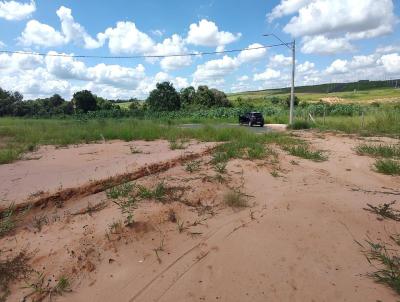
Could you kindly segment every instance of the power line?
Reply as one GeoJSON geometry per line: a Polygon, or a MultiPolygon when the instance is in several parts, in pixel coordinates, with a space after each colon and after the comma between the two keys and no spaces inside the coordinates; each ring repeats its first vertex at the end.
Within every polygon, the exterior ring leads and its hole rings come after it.
{"type": "Polygon", "coordinates": [[[211,55],[222,54],[239,52],[244,51],[250,51],[255,50],[264,49],[286,45],[284,42],[279,44],[266,45],[262,46],[249,48],[235,49],[219,51],[205,52],[185,53],[181,54],[161,55],[144,55],[122,56],[110,56],[88,55],[73,55],[54,53],[42,53],[32,52],[18,51],[4,50],[0,50],[0,53],[11,54],[26,55],[30,55],[46,57],[57,57],[80,58],[87,58],[110,59],[134,59],[157,58],[180,57],[211,55]]]}

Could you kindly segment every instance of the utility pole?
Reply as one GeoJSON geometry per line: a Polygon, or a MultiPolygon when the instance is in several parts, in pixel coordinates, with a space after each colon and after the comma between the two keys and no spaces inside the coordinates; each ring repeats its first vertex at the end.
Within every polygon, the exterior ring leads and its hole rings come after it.
{"type": "Polygon", "coordinates": [[[295,85],[295,40],[293,40],[292,45],[292,74],[291,89],[290,108],[289,121],[289,125],[291,125],[293,124],[294,116],[294,103],[295,97],[294,93],[295,85]]]}
{"type": "Polygon", "coordinates": [[[282,44],[289,48],[292,52],[292,70],[291,89],[290,102],[289,121],[289,125],[292,125],[294,121],[294,109],[295,89],[295,83],[296,57],[295,59],[296,54],[295,39],[291,42],[285,42],[277,36],[275,34],[271,33],[272,34],[265,34],[262,36],[272,36],[279,40],[282,44]]]}

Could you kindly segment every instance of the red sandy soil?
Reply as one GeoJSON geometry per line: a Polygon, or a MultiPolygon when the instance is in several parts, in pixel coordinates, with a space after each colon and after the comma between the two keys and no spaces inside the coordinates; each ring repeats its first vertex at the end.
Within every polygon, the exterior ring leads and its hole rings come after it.
{"type": "Polygon", "coordinates": [[[20,161],[10,164],[0,165],[0,207],[6,206],[12,202],[18,204],[31,197],[39,196],[44,193],[50,193],[65,188],[78,187],[84,183],[97,180],[104,179],[130,171],[139,169],[150,164],[171,160],[177,158],[183,154],[193,152],[198,152],[212,145],[208,143],[199,144],[193,141],[189,143],[185,150],[170,150],[168,141],[158,140],[160,141],[137,141],[131,142],[113,141],[100,144],[91,144],[71,146],[60,148],[49,146],[42,147],[37,151],[26,156],[28,160],[20,161]],[[132,153],[131,148],[135,150],[142,153],[132,153]]]}
{"type": "MultiPolygon", "coordinates": [[[[141,178],[135,182],[150,188],[160,182],[182,194],[172,195],[162,202],[154,200],[142,200],[134,214],[136,223],[131,227],[124,227],[116,234],[109,234],[109,224],[124,218],[119,209],[103,192],[83,198],[66,201],[62,209],[49,205],[44,208],[31,210],[14,233],[0,240],[1,252],[10,256],[24,248],[33,253],[30,265],[49,279],[50,287],[62,275],[68,276],[73,291],[52,298],[57,301],[265,301],[394,301],[399,298],[391,289],[376,283],[365,275],[373,270],[355,241],[363,242],[367,237],[374,241],[386,240],[388,235],[399,231],[399,223],[391,220],[378,220],[376,215],[364,210],[367,204],[375,205],[400,199],[400,178],[378,174],[371,169],[374,159],[356,155],[353,148],[362,141],[358,138],[298,132],[300,136],[311,142],[314,147],[328,150],[329,161],[318,163],[289,156],[275,147],[279,155],[278,162],[271,158],[256,161],[234,160],[229,162],[223,184],[217,181],[208,155],[201,158],[201,171],[188,173],[183,165],[174,167],[165,172],[141,178]],[[224,204],[223,195],[232,188],[248,194],[249,208],[233,209],[224,204]],[[49,221],[40,232],[34,228],[33,218],[45,214],[49,221]],[[93,205],[106,200],[106,207],[98,212],[82,214],[89,204],[93,205]],[[279,177],[272,177],[271,171],[278,171],[279,177]],[[171,221],[171,210],[178,222],[171,221]],[[184,228],[181,233],[178,229],[180,222],[184,228]]],[[[22,281],[11,286],[10,301],[20,301],[32,290],[20,288],[26,283],[22,281]]]]}

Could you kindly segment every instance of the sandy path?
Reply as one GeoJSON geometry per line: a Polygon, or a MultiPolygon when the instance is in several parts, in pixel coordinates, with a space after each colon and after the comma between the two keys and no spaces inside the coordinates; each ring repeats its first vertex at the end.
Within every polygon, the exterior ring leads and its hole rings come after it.
{"type": "Polygon", "coordinates": [[[65,148],[57,148],[50,146],[41,147],[38,151],[27,155],[30,160],[24,160],[0,166],[0,207],[5,206],[12,202],[16,204],[23,202],[32,194],[37,194],[41,192],[54,192],[63,188],[78,187],[90,181],[99,180],[138,169],[157,162],[169,161],[189,152],[200,152],[212,144],[208,143],[198,144],[192,141],[185,150],[170,150],[169,141],[138,141],[130,142],[114,141],[101,144],[92,144],[72,146],[65,148]],[[132,154],[131,147],[136,149],[142,152],[132,154]]]}
{"type": "MultiPolygon", "coordinates": [[[[367,203],[375,205],[400,198],[400,178],[382,175],[371,171],[373,159],[355,154],[353,150],[358,141],[353,138],[326,135],[325,139],[306,133],[301,135],[315,146],[329,151],[329,161],[318,163],[292,157],[280,152],[280,177],[273,177],[270,172],[274,169],[269,162],[234,160],[228,164],[229,185],[237,187],[244,181],[244,192],[253,196],[250,200],[252,207],[236,211],[222,205],[222,193],[227,190],[226,185],[204,180],[204,176],[214,175],[213,168],[206,164],[210,158],[203,158],[201,172],[189,174],[179,166],[157,175],[145,177],[142,181],[145,186],[163,180],[170,185],[183,185],[187,187],[185,195],[193,206],[199,203],[212,207],[215,215],[200,215],[198,208],[186,206],[179,202],[165,205],[155,202],[143,202],[135,213],[137,220],[143,223],[142,227],[126,231],[110,240],[105,239],[104,233],[110,223],[120,216],[117,208],[111,204],[105,209],[90,216],[84,215],[62,218],[44,227],[41,233],[33,233],[31,226],[19,231],[16,236],[0,240],[0,245],[16,250],[29,242],[30,250],[39,249],[33,264],[54,276],[74,273],[73,292],[57,298],[58,301],[238,301],[395,301],[399,298],[389,289],[374,282],[364,275],[372,270],[355,241],[362,242],[367,236],[375,241],[387,239],[388,234],[400,232],[400,223],[388,220],[381,221],[373,214],[363,210],[367,203]],[[177,224],[167,221],[166,214],[172,208],[188,228],[181,233],[177,231],[177,224]],[[153,249],[160,245],[161,238],[165,238],[163,249],[160,253],[161,263],[158,262],[153,249]],[[192,226],[193,222],[204,218],[204,223],[192,226]],[[82,265],[88,260],[95,266],[82,265]],[[289,164],[291,160],[296,160],[298,165],[289,164]],[[367,194],[361,190],[377,191],[367,194]],[[395,194],[382,194],[383,190],[395,194]],[[193,237],[190,232],[201,233],[193,237]]],[[[45,212],[58,218],[64,211],[73,212],[87,204],[106,199],[104,192],[79,200],[66,203],[67,209],[49,209],[45,212]]],[[[26,291],[11,295],[11,301],[18,301],[26,291]]]]}

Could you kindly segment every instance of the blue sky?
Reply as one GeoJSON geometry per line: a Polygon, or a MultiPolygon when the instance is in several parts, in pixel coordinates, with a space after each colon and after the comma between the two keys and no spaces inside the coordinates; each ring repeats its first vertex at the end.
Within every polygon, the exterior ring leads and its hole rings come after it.
{"type": "MultiPolygon", "coordinates": [[[[370,79],[400,78],[400,62],[399,3],[393,0],[283,0],[269,1],[253,0],[163,1],[159,0],[135,1],[81,1],[63,0],[9,1],[0,1],[0,50],[22,51],[61,54],[119,56],[160,54],[165,55],[207,51],[252,48],[278,42],[271,37],[263,37],[262,34],[273,32],[286,41],[297,40],[297,85],[370,79]]],[[[186,57],[160,60],[138,59],[81,59],[0,54],[0,87],[21,92],[28,98],[42,97],[57,93],[69,98],[76,90],[89,89],[101,96],[111,98],[145,97],[158,81],[170,80],[178,90],[188,85],[207,85],[229,92],[288,86],[290,79],[290,51],[283,46],[265,50],[261,49],[243,52],[190,58],[186,57]]]]}

